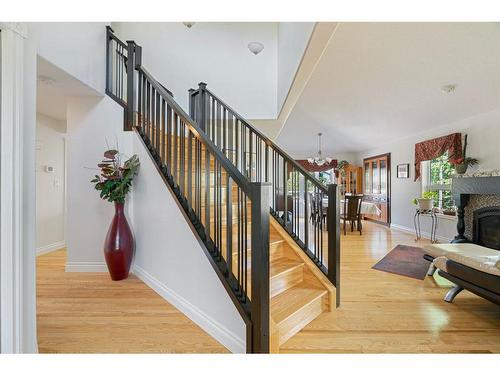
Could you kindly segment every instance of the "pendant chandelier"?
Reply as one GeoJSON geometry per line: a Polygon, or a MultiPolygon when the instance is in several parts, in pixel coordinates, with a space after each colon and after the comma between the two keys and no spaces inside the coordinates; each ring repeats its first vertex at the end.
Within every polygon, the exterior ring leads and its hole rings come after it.
{"type": "Polygon", "coordinates": [[[313,158],[309,158],[307,159],[310,164],[314,164],[320,166],[325,165],[323,164],[332,162],[332,159],[330,158],[323,158],[322,156],[321,143],[322,132],[318,133],[319,143],[318,156],[313,158]]]}

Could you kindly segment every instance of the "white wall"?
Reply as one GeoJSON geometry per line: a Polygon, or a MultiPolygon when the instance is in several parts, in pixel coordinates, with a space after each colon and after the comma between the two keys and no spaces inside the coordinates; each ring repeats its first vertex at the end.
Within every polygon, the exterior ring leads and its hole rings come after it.
{"type": "Polygon", "coordinates": [[[96,173],[97,164],[102,160],[103,152],[109,148],[115,148],[117,141],[120,152],[131,155],[132,151],[131,134],[123,132],[123,108],[107,97],[69,97],[67,103],[67,199],[67,261],[66,270],[71,271],[107,271],[104,261],[103,248],[104,240],[114,212],[114,205],[100,199],[99,194],[94,188],[90,181],[96,173]]]}
{"type": "Polygon", "coordinates": [[[52,250],[58,249],[65,246],[65,136],[66,126],[65,122],[48,117],[41,114],[37,114],[36,155],[36,227],[37,236],[36,245],[38,254],[52,250]],[[48,172],[45,170],[46,166],[50,166],[54,168],[54,172],[48,172]]]}
{"type": "Polygon", "coordinates": [[[29,36],[35,43],[37,47],[37,53],[48,61],[60,68],[100,93],[104,93],[105,83],[105,29],[106,23],[88,22],[74,22],[70,23],[58,22],[43,22],[41,23],[28,23],[29,36]]]}
{"type": "Polygon", "coordinates": [[[278,26],[278,66],[277,70],[278,74],[277,89],[277,103],[278,113],[280,112],[294,78],[315,24],[314,22],[281,22],[278,26]]]}
{"type": "Polygon", "coordinates": [[[175,198],[165,185],[138,136],[134,132],[134,152],[140,157],[141,167],[133,185],[134,227],[136,242],[136,251],[133,271],[150,286],[233,352],[245,352],[245,326],[243,321],[212,267],[200,244],[194,235],[176,202],[175,198]]]}
{"type": "MultiPolygon", "coordinates": [[[[469,134],[467,156],[478,157],[480,164],[478,168],[487,169],[500,169],[500,159],[498,152],[500,133],[500,109],[494,111],[471,117],[418,135],[418,136],[404,139],[363,152],[358,155],[358,162],[361,166],[363,158],[389,152],[391,153],[391,177],[392,203],[391,207],[392,223],[396,226],[413,229],[413,217],[415,208],[411,202],[413,198],[421,196],[421,180],[414,182],[414,149],[415,143],[455,132],[460,132],[469,134]],[[410,179],[396,179],[396,165],[410,163],[410,179]]],[[[452,239],[456,234],[456,221],[444,218],[439,220],[437,233],[442,241],[452,239]]],[[[430,233],[430,221],[424,217],[422,231],[430,233]]]]}
{"type": "MultiPolygon", "coordinates": [[[[106,23],[28,23],[29,38],[35,43],[38,55],[70,76],[66,76],[53,69],[48,70],[56,75],[56,85],[61,85],[71,92],[81,92],[83,96],[66,96],[65,101],[61,103],[65,108],[67,120],[67,209],[66,238],[68,254],[68,270],[105,269],[102,251],[102,243],[113,213],[113,205],[100,200],[90,181],[95,171],[86,167],[95,168],[106,148],[106,137],[113,148],[117,138],[123,152],[131,151],[130,135],[123,133],[123,109],[106,97],[98,96],[104,94],[105,86],[105,47],[106,23]],[[79,82],[73,82],[71,78],[76,78],[79,82]]],[[[48,231],[46,225],[39,230],[38,238],[42,247],[61,235],[48,231]]],[[[47,221],[60,219],[47,216],[55,214],[50,209],[59,210],[50,202],[38,201],[39,209],[45,212],[47,221]]],[[[41,165],[38,165],[39,176],[43,180],[44,172],[40,172],[41,165]]],[[[51,192],[45,191],[44,201],[51,192]]],[[[53,179],[49,178],[48,184],[53,185],[53,179]]]]}
{"type": "Polygon", "coordinates": [[[207,83],[210,90],[246,118],[257,119],[277,118],[277,23],[221,23],[199,22],[189,29],[180,22],[160,23],[134,23],[113,23],[112,27],[122,40],[135,40],[143,49],[143,64],[154,77],[172,92],[180,105],[186,110],[188,106],[188,89],[197,88],[197,84],[202,81],[207,83]],[[247,44],[252,41],[258,41],[264,44],[265,48],[260,54],[254,55],[248,50],[247,44]]]}

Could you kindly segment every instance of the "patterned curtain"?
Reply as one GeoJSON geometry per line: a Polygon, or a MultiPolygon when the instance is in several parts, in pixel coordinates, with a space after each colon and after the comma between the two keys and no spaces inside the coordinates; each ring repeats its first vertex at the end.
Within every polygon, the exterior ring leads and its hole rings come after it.
{"type": "Polygon", "coordinates": [[[462,156],[462,146],[461,133],[454,133],[449,135],[425,141],[415,144],[415,181],[420,177],[421,171],[420,169],[422,160],[423,161],[431,160],[443,155],[447,150],[449,154],[449,159],[451,163],[456,163],[462,156]]]}

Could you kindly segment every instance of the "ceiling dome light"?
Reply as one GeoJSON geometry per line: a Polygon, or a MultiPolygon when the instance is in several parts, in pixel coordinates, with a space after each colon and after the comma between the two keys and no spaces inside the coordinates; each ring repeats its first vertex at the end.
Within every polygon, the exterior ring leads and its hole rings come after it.
{"type": "Polygon", "coordinates": [[[188,28],[190,28],[195,25],[195,22],[183,22],[184,25],[188,28]]]}
{"type": "Polygon", "coordinates": [[[262,43],[258,42],[250,42],[248,45],[248,49],[255,55],[259,54],[264,48],[264,46],[262,43]]]}
{"type": "Polygon", "coordinates": [[[449,84],[441,86],[441,91],[448,94],[454,92],[456,89],[457,84],[449,84]]]}

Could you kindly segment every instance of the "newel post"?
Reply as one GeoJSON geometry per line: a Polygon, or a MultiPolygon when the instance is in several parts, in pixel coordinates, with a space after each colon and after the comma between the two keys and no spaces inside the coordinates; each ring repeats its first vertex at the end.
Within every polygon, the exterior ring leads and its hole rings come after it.
{"type": "Polygon", "coordinates": [[[136,44],[135,45],[134,61],[135,63],[134,68],[137,69],[141,67],[142,65],[142,47],[136,44]]]}
{"type": "Polygon", "coordinates": [[[271,183],[256,182],[251,184],[251,205],[251,246],[252,250],[251,263],[251,304],[252,336],[251,341],[247,339],[247,345],[252,347],[247,347],[247,352],[258,353],[269,353],[270,349],[269,321],[270,317],[270,283],[269,222],[269,202],[271,191],[271,183]]]}
{"type": "Polygon", "coordinates": [[[111,34],[113,31],[111,27],[110,26],[106,26],[106,85],[105,89],[107,94],[109,94],[112,86],[111,79],[111,50],[110,52],[111,46],[111,34]]]}
{"type": "Polygon", "coordinates": [[[196,90],[192,89],[190,89],[188,90],[189,102],[189,114],[192,119],[196,122],[195,113],[196,105],[195,94],[196,90]]]}
{"type": "Polygon", "coordinates": [[[198,103],[197,101],[198,106],[196,111],[198,115],[196,119],[197,122],[201,129],[205,132],[206,132],[207,114],[208,107],[206,102],[208,97],[205,90],[206,90],[207,83],[200,82],[199,84],[198,99],[198,103]]]}
{"type": "Polygon", "coordinates": [[[127,106],[125,110],[126,114],[125,119],[124,130],[129,131],[133,129],[134,123],[134,117],[135,95],[134,73],[135,65],[135,49],[136,45],[134,41],[127,41],[127,67],[126,65],[127,73],[127,106]]]}
{"type": "Polygon", "coordinates": [[[338,185],[334,184],[328,184],[328,204],[327,219],[328,241],[328,278],[336,288],[336,306],[338,307],[340,303],[340,209],[338,189],[338,185]]]}

